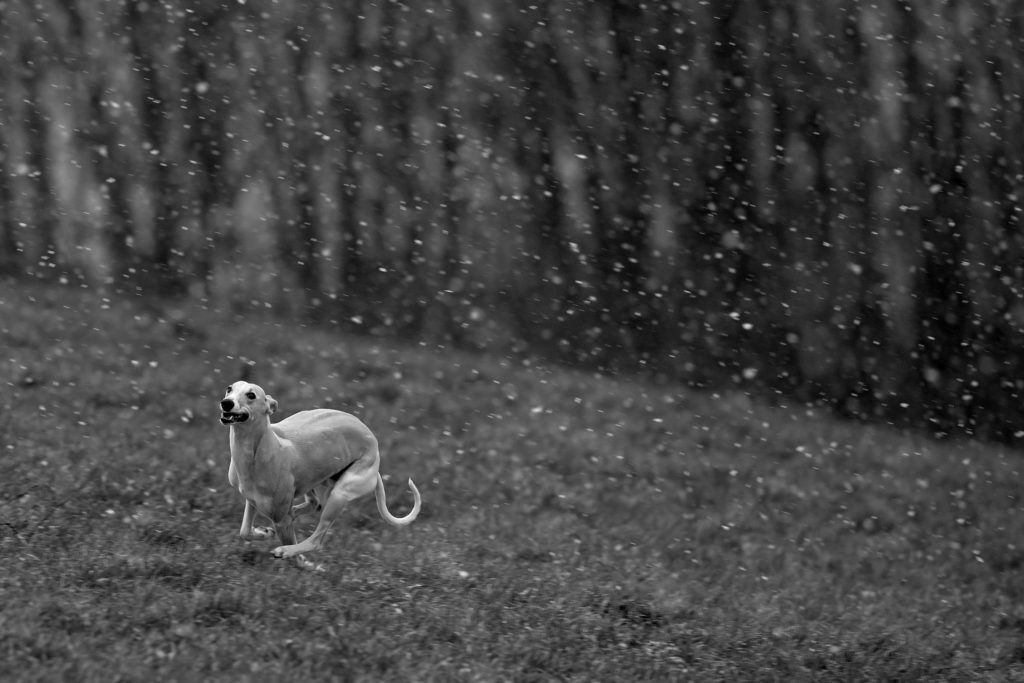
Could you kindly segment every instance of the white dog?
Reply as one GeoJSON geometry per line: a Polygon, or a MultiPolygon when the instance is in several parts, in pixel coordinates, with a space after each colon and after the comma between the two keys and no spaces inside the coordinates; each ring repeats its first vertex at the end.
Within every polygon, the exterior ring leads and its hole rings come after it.
{"type": "Polygon", "coordinates": [[[417,518],[421,505],[420,493],[410,478],[408,485],[414,496],[414,506],[406,516],[397,518],[388,511],[383,481],[379,473],[380,456],[377,441],[367,426],[351,414],[329,409],[301,411],[273,425],[268,417],[277,410],[278,403],[256,384],[240,381],[231,385],[220,403],[222,424],[230,426],[230,463],[228,475],[230,484],[237,487],[245,500],[240,536],[246,539],[268,537],[270,529],[254,528],[254,513],[258,511],[270,519],[283,545],[271,550],[277,558],[293,558],[298,565],[309,568],[312,564],[301,558],[302,554],[321,549],[328,531],[348,503],[375,490],[378,510],[385,521],[398,526],[407,525],[417,518]],[[321,518],[314,532],[301,543],[296,543],[294,524],[295,513],[311,505],[322,508],[321,518]],[[305,503],[292,507],[297,496],[305,496],[305,503]]]}

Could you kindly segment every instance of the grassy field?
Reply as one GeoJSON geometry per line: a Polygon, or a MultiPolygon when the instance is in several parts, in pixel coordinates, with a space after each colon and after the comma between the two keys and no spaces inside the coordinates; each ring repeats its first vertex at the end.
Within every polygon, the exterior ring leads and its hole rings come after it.
{"type": "Polygon", "coordinates": [[[74,288],[17,288],[0,282],[0,447],[2,454],[0,541],[0,680],[300,680],[404,681],[695,680],[1024,680],[1024,519],[1021,453],[980,443],[936,443],[920,435],[837,421],[803,407],[765,407],[737,394],[714,395],[559,369],[517,359],[496,359],[297,328],[256,311],[240,316],[108,300],[74,288]],[[424,510],[414,525],[398,530],[380,520],[370,498],[353,505],[318,558],[326,573],[303,572],[268,555],[275,543],[239,541],[240,498],[227,484],[227,431],[217,421],[219,396],[246,369],[281,402],[280,416],[311,407],[333,407],[359,414],[380,437],[392,511],[402,515],[411,502],[403,482],[411,476],[423,492],[424,510]]]}

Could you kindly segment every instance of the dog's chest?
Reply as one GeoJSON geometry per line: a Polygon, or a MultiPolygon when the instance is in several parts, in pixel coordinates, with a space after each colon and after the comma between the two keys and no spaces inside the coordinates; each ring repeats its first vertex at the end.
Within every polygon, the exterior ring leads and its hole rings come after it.
{"type": "Polygon", "coordinates": [[[261,474],[250,469],[236,467],[237,477],[237,487],[243,498],[251,502],[259,512],[273,519],[278,519],[281,508],[290,505],[292,496],[287,493],[282,492],[279,479],[275,477],[268,477],[265,473],[261,474]]]}
{"type": "Polygon", "coordinates": [[[232,458],[231,462],[238,490],[242,496],[253,503],[262,512],[267,513],[280,505],[289,503],[295,492],[291,490],[289,473],[282,469],[279,462],[274,458],[262,457],[255,444],[232,440],[232,458]]]}
{"type": "Polygon", "coordinates": [[[238,491],[248,498],[258,495],[265,496],[271,496],[279,487],[280,475],[266,467],[260,467],[258,463],[247,462],[243,459],[234,459],[233,463],[237,478],[238,491]]]}

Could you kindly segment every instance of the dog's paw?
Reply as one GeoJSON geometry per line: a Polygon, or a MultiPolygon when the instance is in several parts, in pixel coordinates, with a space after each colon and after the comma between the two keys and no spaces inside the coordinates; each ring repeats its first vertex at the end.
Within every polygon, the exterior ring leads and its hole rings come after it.
{"type": "Polygon", "coordinates": [[[304,570],[322,573],[326,572],[324,565],[321,563],[316,563],[308,559],[303,555],[298,555],[293,558],[297,566],[304,570]]]}
{"type": "Polygon", "coordinates": [[[241,533],[241,538],[246,541],[255,540],[262,540],[273,537],[275,533],[274,530],[266,527],[255,527],[247,532],[241,533]]]}
{"type": "Polygon", "coordinates": [[[292,559],[296,566],[302,569],[317,572],[325,572],[323,564],[315,563],[307,558],[298,550],[298,546],[280,546],[270,551],[275,558],[282,559],[292,559]]]}
{"type": "Polygon", "coordinates": [[[295,546],[279,546],[270,551],[275,558],[284,559],[292,557],[296,555],[295,546]]]}

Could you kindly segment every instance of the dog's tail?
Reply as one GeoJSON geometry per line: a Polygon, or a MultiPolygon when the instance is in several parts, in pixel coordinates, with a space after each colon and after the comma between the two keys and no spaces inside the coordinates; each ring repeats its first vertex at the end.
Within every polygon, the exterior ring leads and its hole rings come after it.
{"type": "Polygon", "coordinates": [[[378,471],[375,494],[377,506],[380,514],[384,520],[393,525],[399,526],[403,526],[408,524],[415,520],[419,513],[421,508],[421,497],[417,488],[410,478],[408,481],[408,485],[412,492],[414,497],[414,504],[412,510],[403,517],[395,517],[389,512],[386,502],[386,495],[383,480],[378,471]]]}

